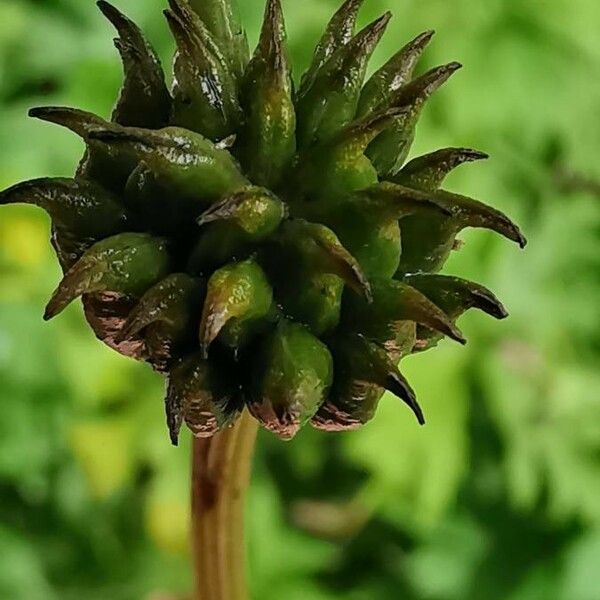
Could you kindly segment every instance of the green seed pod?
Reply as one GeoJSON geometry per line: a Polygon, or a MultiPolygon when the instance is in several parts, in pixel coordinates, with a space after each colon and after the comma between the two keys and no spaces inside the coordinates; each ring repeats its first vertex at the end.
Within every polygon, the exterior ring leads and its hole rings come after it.
{"type": "Polygon", "coordinates": [[[396,175],[392,177],[391,181],[417,190],[432,191],[439,189],[446,177],[452,170],[465,163],[489,158],[487,154],[476,150],[465,148],[445,148],[432,153],[415,158],[404,166],[396,175]]]}
{"type": "MultiPolygon", "coordinates": [[[[456,277],[434,274],[423,273],[419,274],[408,275],[404,278],[405,282],[421,292],[430,300],[445,312],[454,322],[470,308],[476,308],[498,319],[505,319],[508,315],[505,308],[492,292],[483,286],[456,277]]],[[[442,336],[420,325],[417,329],[417,340],[414,351],[421,351],[429,349],[437,345],[442,336]]]]}
{"type": "Polygon", "coordinates": [[[435,214],[450,215],[449,211],[434,202],[427,194],[399,185],[383,182],[343,198],[339,198],[337,204],[327,207],[329,213],[319,217],[337,232],[342,243],[358,261],[367,277],[391,278],[396,272],[400,262],[401,244],[399,220],[410,215],[419,214],[427,215],[431,213],[435,214]],[[361,220],[361,228],[355,225],[361,220]]]}
{"type": "Polygon", "coordinates": [[[342,296],[344,289],[344,281],[337,276],[328,273],[312,272],[290,272],[291,277],[277,288],[276,295],[279,303],[285,307],[286,314],[298,321],[308,326],[315,335],[322,336],[332,331],[338,326],[340,319],[342,296]]]}
{"type": "Polygon", "coordinates": [[[235,132],[241,118],[241,110],[237,96],[237,85],[226,61],[211,34],[198,17],[183,0],[170,0],[171,10],[164,11],[166,18],[177,44],[177,51],[174,62],[173,110],[172,124],[197,132],[214,141],[222,139],[235,132]]]}
{"type": "Polygon", "coordinates": [[[180,232],[183,227],[192,228],[190,221],[196,216],[201,209],[196,202],[184,200],[180,197],[171,195],[167,193],[145,161],[141,160],[126,181],[123,200],[135,221],[141,224],[144,229],[151,230],[161,235],[167,235],[180,232]],[[165,210],[168,206],[171,210],[165,210]]]}
{"type": "Polygon", "coordinates": [[[336,341],[331,349],[334,361],[335,381],[328,397],[311,422],[314,427],[328,431],[339,431],[356,429],[371,420],[375,415],[379,401],[387,389],[402,400],[411,408],[420,424],[424,424],[424,417],[413,390],[383,348],[358,335],[356,336],[345,336],[336,341]]]}
{"type": "Polygon", "coordinates": [[[165,83],[165,76],[159,59],[155,51],[147,41],[138,26],[105,0],[99,0],[98,6],[107,19],[113,24],[120,36],[113,41],[122,58],[124,70],[124,82],[111,120],[122,125],[136,127],[159,128],[167,126],[170,113],[171,99],[165,83]]]}
{"type": "Polygon", "coordinates": [[[391,13],[387,13],[359,33],[349,42],[337,50],[317,72],[311,85],[299,96],[296,103],[298,118],[298,144],[304,148],[317,141],[324,141],[332,138],[337,134],[355,118],[361,88],[363,84],[369,59],[382,36],[391,17],[391,13]]]}
{"type": "Polygon", "coordinates": [[[514,224],[502,213],[470,198],[438,190],[446,177],[452,170],[464,163],[488,158],[485,153],[465,148],[447,148],[413,159],[392,179],[397,183],[426,192],[436,192],[432,196],[435,202],[447,209],[449,215],[414,215],[405,220],[402,225],[406,235],[403,251],[400,272],[435,271],[442,267],[455,244],[456,236],[464,227],[481,227],[493,230],[516,242],[523,248],[526,243],[525,238],[514,224]]]}
{"type": "Polygon", "coordinates": [[[231,74],[231,69],[219,43],[217,41],[214,35],[190,4],[189,0],[167,0],[171,11],[164,11],[165,17],[167,12],[179,19],[180,22],[190,29],[190,35],[198,38],[206,47],[212,56],[216,58],[227,71],[231,74]]]}
{"type": "Polygon", "coordinates": [[[148,290],[142,297],[137,305],[130,313],[116,339],[119,342],[132,338],[143,332],[151,362],[157,370],[164,371],[185,347],[192,347],[199,325],[201,309],[206,292],[206,287],[203,281],[182,273],[173,273],[148,290]]]}
{"type": "Polygon", "coordinates": [[[334,53],[351,40],[354,34],[358,13],[365,0],[346,0],[330,21],[314,52],[313,58],[310,67],[303,76],[299,91],[299,95],[303,95],[312,84],[315,77],[321,68],[334,53]]]}
{"type": "Polygon", "coordinates": [[[434,31],[426,31],[415,38],[405,46],[371,77],[362,90],[358,108],[358,115],[367,115],[379,109],[392,103],[398,91],[404,86],[409,83],[419,59],[425,48],[434,35],[434,31]]]}
{"type": "Polygon", "coordinates": [[[246,344],[261,323],[271,312],[273,296],[271,287],[261,267],[252,259],[226,266],[215,272],[210,279],[200,325],[200,342],[203,356],[208,357],[208,349],[218,335],[221,343],[237,352],[242,346],[246,344]]]}
{"type": "Polygon", "coordinates": [[[398,337],[401,333],[404,337],[408,332],[408,343],[415,345],[413,339],[415,323],[429,328],[463,344],[467,343],[461,332],[446,314],[423,294],[409,285],[398,281],[382,279],[372,281],[373,301],[369,304],[359,297],[348,294],[344,297],[343,310],[343,321],[348,328],[362,334],[368,339],[382,345],[392,357],[406,351],[406,339],[398,337]],[[407,329],[404,322],[411,322],[412,326],[407,329]]]}
{"type": "Polygon", "coordinates": [[[401,112],[398,108],[356,121],[328,142],[311,147],[300,159],[294,178],[299,195],[307,197],[307,201],[302,205],[295,204],[292,208],[299,212],[314,209],[319,210],[318,204],[310,201],[317,199],[323,202],[335,202],[342,196],[375,185],[378,181],[377,172],[364,153],[368,146],[380,133],[393,124],[395,118],[401,112]]]}
{"type": "Polygon", "coordinates": [[[333,231],[325,226],[300,219],[284,222],[281,231],[281,237],[282,251],[290,253],[289,264],[294,264],[300,271],[311,272],[328,273],[339,277],[354,291],[369,301],[371,297],[370,284],[356,260],[343,246],[333,231]]]}
{"type": "Polygon", "coordinates": [[[89,138],[102,143],[106,148],[136,163],[142,160],[152,172],[157,182],[173,194],[185,199],[197,200],[200,205],[220,199],[223,195],[233,192],[248,184],[248,180],[242,175],[237,164],[226,150],[220,148],[201,135],[181,128],[171,127],[156,131],[111,125],[107,127],[95,129],[89,133],[89,138]]]}
{"type": "Polygon", "coordinates": [[[43,319],[49,320],[61,312],[75,299],[83,294],[89,294],[99,292],[109,292],[139,298],[152,286],[169,274],[170,264],[167,240],[146,234],[122,233],[99,242],[92,246],[66,274],[48,304],[43,319]]]}
{"type": "Polygon", "coordinates": [[[307,325],[319,336],[336,327],[340,320],[341,301],[344,285],[348,285],[354,292],[370,299],[370,285],[355,258],[346,250],[332,230],[323,225],[312,223],[299,219],[284,222],[275,248],[266,252],[264,259],[272,280],[276,282],[275,294],[278,304],[284,307],[285,314],[307,325]]]}
{"type": "Polygon", "coordinates": [[[135,158],[123,153],[116,147],[109,147],[97,141],[90,139],[89,134],[93,131],[111,127],[110,123],[94,114],[85,111],[64,107],[39,107],[29,110],[29,116],[59,125],[68,129],[83,139],[86,144],[86,152],[77,170],[77,176],[98,182],[105,187],[117,193],[121,192],[127,180],[137,163],[135,158]]]}
{"type": "Polygon", "coordinates": [[[166,398],[167,421],[172,443],[177,446],[181,427],[184,421],[195,437],[210,437],[231,424],[239,416],[241,405],[235,385],[232,384],[231,377],[213,364],[205,360],[199,352],[186,358],[170,372],[166,398]]]}
{"type": "Polygon", "coordinates": [[[268,0],[267,7],[259,44],[245,74],[242,93],[242,102],[246,116],[246,123],[240,135],[239,147],[241,159],[253,182],[274,188],[279,184],[284,173],[292,161],[296,150],[296,118],[293,100],[293,84],[285,44],[285,28],[280,0],[268,0]]]}
{"type": "Polygon", "coordinates": [[[201,273],[210,268],[218,267],[231,260],[241,258],[244,253],[256,249],[256,244],[264,241],[276,232],[286,214],[286,208],[283,202],[265,188],[248,186],[216,203],[199,217],[198,222],[204,229],[191,255],[188,266],[189,271],[201,273]]]}
{"type": "Polygon", "coordinates": [[[332,357],[327,347],[302,326],[282,321],[275,330],[265,341],[256,361],[252,389],[248,402],[249,411],[268,429],[275,432],[284,439],[291,439],[307,421],[311,419],[325,399],[333,377],[332,357]]]}
{"type": "Polygon", "coordinates": [[[59,244],[59,256],[63,267],[68,268],[94,243],[106,237],[123,231],[127,225],[127,215],[117,198],[97,184],[83,179],[43,178],[17,184],[0,193],[0,205],[18,203],[33,204],[44,209],[51,218],[54,235],[59,244]]]}
{"type": "Polygon", "coordinates": [[[248,44],[246,35],[241,26],[236,0],[189,0],[190,5],[206,25],[225,56],[232,72],[237,77],[241,77],[246,67],[249,57],[248,44]]]}
{"type": "Polygon", "coordinates": [[[455,72],[462,67],[458,62],[453,62],[433,69],[399,89],[391,99],[379,107],[380,110],[391,106],[407,108],[407,110],[399,116],[393,126],[384,132],[370,144],[367,154],[381,177],[388,178],[392,176],[400,170],[409,152],[414,139],[417,122],[423,107],[431,95],[455,72]]]}
{"type": "Polygon", "coordinates": [[[433,272],[438,271],[446,261],[455,244],[457,234],[467,227],[483,228],[495,231],[524,248],[527,242],[518,227],[502,212],[471,198],[439,190],[431,195],[434,201],[451,213],[451,216],[435,215],[415,215],[407,218],[401,223],[402,235],[402,255],[399,273],[433,272]]]}

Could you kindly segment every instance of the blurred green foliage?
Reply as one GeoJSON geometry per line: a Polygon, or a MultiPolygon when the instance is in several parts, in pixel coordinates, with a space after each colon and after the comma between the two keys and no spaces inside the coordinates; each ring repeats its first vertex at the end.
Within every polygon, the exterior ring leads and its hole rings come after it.
{"type": "MultiPolygon", "coordinates": [[[[419,31],[434,27],[438,33],[422,67],[457,59],[466,69],[432,100],[420,127],[415,153],[449,145],[469,145],[491,153],[493,161],[456,172],[450,187],[489,201],[515,217],[531,239],[525,255],[483,232],[465,234],[466,247],[454,256],[447,271],[486,283],[505,301],[513,317],[499,324],[476,314],[462,319],[470,342],[465,350],[443,341],[439,350],[402,363],[428,415],[428,426],[418,429],[408,411],[389,398],[372,424],[355,433],[331,436],[308,429],[289,445],[261,432],[249,508],[252,587],[257,600],[393,599],[470,600],[597,600],[600,596],[600,170],[596,155],[600,150],[600,4],[595,0],[369,0],[363,12],[364,21],[391,7],[396,17],[374,61],[378,62],[419,31]]],[[[185,592],[192,586],[187,560],[188,447],[171,448],[164,428],[161,378],[97,344],[76,305],[51,324],[42,324],[41,310],[60,275],[48,243],[48,220],[34,208],[6,207],[0,215],[0,600],[135,600],[185,592]]],[[[0,187],[41,175],[70,175],[82,150],[78,139],[59,129],[25,119],[31,105],[68,104],[108,115],[121,75],[109,28],[89,0],[0,0],[0,187]]],[[[338,0],[285,1],[296,72],[306,65],[319,33],[338,0]]],[[[161,14],[162,0],[121,0],[118,5],[138,20],[168,63],[172,49],[161,14]]],[[[255,41],[262,12],[262,0],[241,2],[251,38],[255,41]]]]}

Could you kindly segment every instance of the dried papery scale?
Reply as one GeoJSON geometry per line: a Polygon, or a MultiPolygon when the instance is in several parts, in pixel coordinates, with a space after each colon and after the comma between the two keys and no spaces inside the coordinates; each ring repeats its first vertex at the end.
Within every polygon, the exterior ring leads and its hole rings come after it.
{"type": "Polygon", "coordinates": [[[86,142],[86,154],[73,178],[38,179],[13,186],[0,194],[0,204],[27,203],[45,208],[52,220],[52,240],[65,274],[44,315],[52,319],[79,295],[84,299],[86,317],[99,338],[122,353],[147,362],[168,376],[167,408],[170,436],[175,443],[184,422],[197,437],[209,437],[234,423],[245,407],[269,430],[289,440],[307,423],[326,430],[353,429],[373,419],[380,396],[387,390],[407,403],[422,424],[424,418],[413,391],[397,367],[403,357],[432,347],[444,336],[465,343],[455,321],[471,307],[501,319],[507,312],[489,290],[458,278],[439,274],[462,229],[470,226],[493,230],[524,247],[526,239],[505,214],[473,199],[441,189],[446,176],[459,165],[488,157],[472,148],[445,148],[406,162],[420,115],[431,95],[461,67],[454,61],[415,76],[418,60],[434,36],[431,30],[418,35],[366,80],[368,63],[392,16],[388,12],[358,32],[355,25],[363,0],[347,0],[332,19],[317,46],[308,71],[293,82],[281,1],[268,0],[258,46],[251,55],[234,1],[226,0],[169,0],[164,16],[176,42],[171,91],[157,55],[138,27],[117,9],[103,0],[97,4],[118,33],[115,43],[123,62],[124,84],[110,120],[74,108],[52,107],[32,109],[32,116],[69,128],[86,142]]]}

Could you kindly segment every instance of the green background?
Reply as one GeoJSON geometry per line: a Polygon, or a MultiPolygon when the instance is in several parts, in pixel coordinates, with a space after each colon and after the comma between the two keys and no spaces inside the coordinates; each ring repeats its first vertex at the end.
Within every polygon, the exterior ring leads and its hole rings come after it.
{"type": "MultiPolygon", "coordinates": [[[[418,132],[415,154],[448,145],[474,146],[493,155],[489,162],[461,168],[447,186],[502,208],[521,224],[531,243],[524,253],[487,232],[466,231],[464,248],[454,255],[445,271],[487,284],[506,303],[512,318],[498,323],[476,312],[460,322],[470,341],[465,349],[445,340],[437,350],[405,361],[402,368],[418,393],[429,423],[422,429],[399,401],[386,397],[375,420],[359,432],[330,436],[308,429],[287,445],[262,431],[248,507],[253,597],[260,600],[391,599],[472,600],[597,600],[600,596],[600,147],[600,3],[589,0],[368,0],[360,18],[364,22],[391,8],[396,16],[374,60],[377,64],[411,37],[429,27],[438,30],[421,68],[457,59],[466,65],[429,103],[418,132]]],[[[48,219],[31,207],[4,207],[0,213],[0,600],[125,600],[177,598],[191,588],[187,551],[189,439],[178,450],[169,445],[164,424],[161,379],[146,368],[118,356],[95,341],[76,304],[49,325],[41,321],[43,307],[60,276],[48,242],[48,219]]],[[[82,151],[81,142],[64,130],[25,118],[28,107],[64,103],[108,115],[122,75],[111,32],[91,0],[0,0],[0,189],[25,178],[71,174],[82,151]]],[[[301,72],[337,0],[286,0],[285,5],[296,75],[301,72]]],[[[118,6],[140,22],[168,64],[172,50],[158,0],[119,0],[118,6]]],[[[262,0],[243,0],[243,14],[253,42],[262,14],[262,0]]]]}

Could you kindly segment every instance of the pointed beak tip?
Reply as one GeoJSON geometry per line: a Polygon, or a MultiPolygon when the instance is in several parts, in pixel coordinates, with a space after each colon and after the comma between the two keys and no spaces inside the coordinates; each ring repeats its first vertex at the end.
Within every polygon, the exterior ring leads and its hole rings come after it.
{"type": "Polygon", "coordinates": [[[496,315],[495,315],[498,320],[503,320],[509,317],[509,313],[507,310],[504,306],[499,306],[496,315]]]}
{"type": "Polygon", "coordinates": [[[217,216],[206,213],[203,213],[205,214],[200,215],[196,221],[198,226],[202,227],[212,222],[217,220],[217,216]]]}
{"type": "Polygon", "coordinates": [[[35,107],[28,110],[28,116],[31,118],[39,118],[42,113],[43,113],[44,109],[41,107],[35,107]]]}

